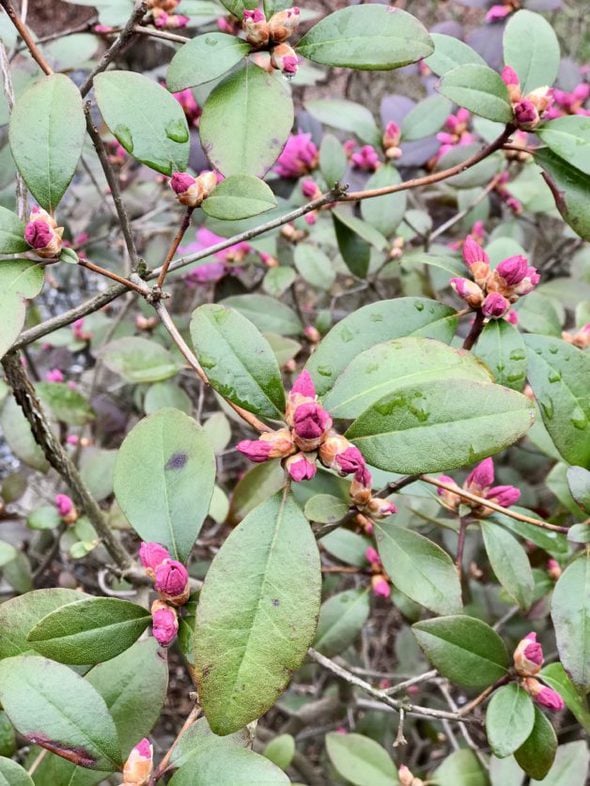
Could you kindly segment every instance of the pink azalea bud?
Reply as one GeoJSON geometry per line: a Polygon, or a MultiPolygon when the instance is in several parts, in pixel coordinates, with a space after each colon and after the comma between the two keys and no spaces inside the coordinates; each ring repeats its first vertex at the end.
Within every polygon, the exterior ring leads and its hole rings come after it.
{"type": "Polygon", "coordinates": [[[383,575],[380,574],[372,576],[371,580],[371,584],[373,592],[376,596],[384,597],[386,598],[390,597],[391,592],[391,588],[389,583],[383,575]]]}
{"type": "Polygon", "coordinates": [[[368,561],[369,562],[380,568],[381,566],[381,561],[380,557],[378,553],[374,547],[368,547],[365,552],[365,556],[368,561]]]}
{"type": "MultiPolygon", "coordinates": [[[[437,494],[441,499],[441,503],[450,510],[456,511],[459,507],[462,501],[461,497],[457,494],[441,487],[437,487],[437,494]]],[[[453,487],[458,488],[457,484],[452,477],[445,475],[439,476],[439,480],[453,487]]]]}
{"type": "Polygon", "coordinates": [[[473,235],[468,235],[464,242],[462,251],[465,264],[469,267],[476,263],[482,262],[488,265],[489,263],[489,257],[482,247],[476,240],[473,235]]]}
{"type": "Polygon", "coordinates": [[[543,652],[541,644],[537,642],[537,633],[531,632],[518,643],[513,656],[515,669],[520,676],[527,677],[531,677],[537,674],[540,670],[544,662],[543,652]]]}
{"type": "Polygon", "coordinates": [[[315,181],[309,178],[306,179],[301,182],[301,190],[304,196],[308,199],[314,199],[321,195],[321,191],[315,181]]]}
{"type": "Polygon", "coordinates": [[[317,469],[315,462],[308,459],[304,453],[300,452],[286,459],[285,463],[285,467],[290,477],[293,481],[298,482],[311,479],[316,475],[317,469]]]}
{"type": "Polygon", "coordinates": [[[552,689],[544,685],[536,679],[532,677],[528,677],[523,680],[523,685],[525,689],[532,697],[535,702],[540,706],[551,711],[559,711],[563,709],[565,705],[563,700],[559,693],[552,689]]]}
{"type": "Polygon", "coordinates": [[[497,4],[492,6],[487,13],[485,17],[485,21],[489,23],[500,21],[504,19],[514,11],[514,7],[511,5],[501,5],[497,4]]]}
{"type": "Polygon", "coordinates": [[[64,376],[61,370],[57,369],[52,369],[46,372],[45,376],[46,382],[56,382],[60,383],[64,382],[64,376]]]}
{"type": "Polygon", "coordinates": [[[183,194],[189,190],[189,188],[195,184],[196,180],[193,176],[185,172],[174,172],[170,181],[170,185],[173,191],[178,195],[183,194]]]}
{"type": "Polygon", "coordinates": [[[32,247],[36,249],[41,249],[47,247],[53,238],[53,231],[44,221],[40,220],[30,221],[26,226],[24,236],[27,243],[32,247]]]}
{"type": "Polygon", "coordinates": [[[290,136],[274,168],[275,172],[281,177],[290,178],[296,178],[301,176],[307,174],[317,167],[319,160],[319,152],[317,147],[312,140],[310,133],[298,133],[290,136]]]}
{"type": "Polygon", "coordinates": [[[492,487],[487,493],[486,498],[503,507],[509,507],[517,502],[521,495],[520,490],[513,486],[505,485],[492,487]]]}
{"type": "Polygon", "coordinates": [[[152,622],[152,633],[154,637],[162,647],[167,647],[175,640],[178,630],[178,619],[176,610],[174,608],[163,601],[154,601],[151,608],[152,622]]]}
{"type": "Polygon", "coordinates": [[[184,605],[188,599],[190,592],[189,573],[183,564],[173,559],[167,559],[155,567],[155,582],[154,587],[163,599],[175,605],[184,605]]]}
{"type": "Polygon", "coordinates": [[[302,396],[310,398],[315,398],[316,393],[314,384],[310,374],[307,370],[303,370],[294,382],[291,390],[291,394],[299,394],[302,396]]]}
{"type": "Polygon", "coordinates": [[[558,562],[554,559],[549,559],[547,563],[547,571],[549,576],[552,580],[557,581],[560,577],[562,573],[561,567],[558,562]]]}
{"type": "Polygon", "coordinates": [[[396,123],[391,121],[386,124],[382,140],[384,149],[395,148],[399,146],[401,135],[401,127],[396,123]]]}
{"type": "MultiPolygon", "coordinates": [[[[293,417],[293,426],[296,440],[308,442],[316,442],[324,437],[332,425],[332,420],[329,414],[317,402],[310,402],[299,405],[295,410],[293,417]]],[[[319,445],[314,445],[312,449],[319,445]]]]}
{"type": "Polygon", "coordinates": [[[504,260],[497,266],[496,271],[505,281],[510,286],[516,285],[522,281],[527,274],[528,264],[527,258],[521,255],[515,255],[504,260]]]}
{"type": "Polygon", "coordinates": [[[373,518],[378,519],[385,518],[397,512],[397,509],[394,503],[388,500],[377,497],[372,497],[369,502],[366,510],[373,518]]]}
{"type": "Polygon", "coordinates": [[[71,513],[74,508],[74,504],[72,500],[68,495],[60,493],[56,495],[54,499],[55,505],[60,516],[63,518],[67,516],[71,513]]]}
{"type": "Polygon", "coordinates": [[[78,445],[80,439],[78,435],[77,435],[72,434],[67,436],[66,441],[67,445],[74,445],[72,446],[78,445]]]}
{"type": "Polygon", "coordinates": [[[450,284],[453,289],[467,304],[473,308],[479,308],[483,302],[484,298],[484,294],[481,288],[474,282],[468,279],[460,277],[450,279],[450,284]]]}
{"type": "Polygon", "coordinates": [[[245,455],[252,461],[260,463],[273,458],[283,458],[293,453],[295,449],[289,428],[284,428],[271,432],[263,433],[258,440],[244,440],[237,444],[237,449],[245,455]]]}
{"type": "Polygon", "coordinates": [[[243,11],[242,22],[242,28],[245,34],[246,40],[254,46],[260,47],[268,44],[270,36],[269,26],[263,11],[259,8],[251,10],[247,9],[243,11]]]}
{"type": "Polygon", "coordinates": [[[297,28],[300,20],[300,9],[296,6],[276,13],[270,18],[269,23],[270,36],[273,42],[280,44],[289,38],[297,28]]]}
{"type": "Polygon", "coordinates": [[[502,71],[501,74],[502,79],[506,85],[519,85],[520,83],[519,78],[516,72],[513,68],[509,66],[505,66],[502,71]]]}
{"type": "Polygon", "coordinates": [[[492,458],[486,458],[481,462],[470,472],[465,481],[464,488],[479,496],[490,488],[494,481],[494,467],[492,458]]]}
{"type": "Polygon", "coordinates": [[[335,461],[336,467],[341,475],[354,474],[356,480],[366,486],[364,482],[367,478],[371,479],[366,466],[365,460],[359,449],[354,446],[350,446],[343,451],[335,456],[335,461]]]}
{"type": "Polygon", "coordinates": [[[31,212],[28,222],[25,227],[24,236],[25,241],[34,249],[37,255],[43,258],[52,258],[58,256],[62,248],[62,243],[63,227],[57,227],[55,219],[44,210],[40,208],[34,208],[31,212]]]}
{"type": "Polygon", "coordinates": [[[514,288],[514,294],[521,296],[526,295],[536,287],[540,280],[540,275],[535,267],[529,266],[524,277],[514,288]]]}
{"type": "Polygon", "coordinates": [[[312,325],[307,325],[304,329],[303,333],[310,343],[315,344],[319,343],[321,339],[321,335],[319,331],[316,327],[312,325]]]}
{"type": "Polygon", "coordinates": [[[534,130],[540,121],[539,113],[534,103],[529,98],[524,98],[514,105],[514,113],[516,122],[519,127],[528,130],[534,130]]]}
{"type": "Polygon", "coordinates": [[[124,786],[147,786],[153,771],[153,747],[148,739],[144,737],[131,751],[123,769],[123,774],[124,786]]]}
{"type": "Polygon", "coordinates": [[[280,71],[287,76],[293,76],[297,73],[299,60],[295,50],[286,43],[282,43],[272,49],[271,56],[271,63],[274,68],[280,71]]]}
{"type": "Polygon", "coordinates": [[[237,445],[237,450],[244,454],[248,459],[256,463],[262,463],[269,459],[272,448],[270,443],[259,440],[242,440],[237,445]]]}
{"type": "Polygon", "coordinates": [[[166,560],[170,560],[171,556],[168,550],[159,544],[154,542],[142,542],[139,551],[139,560],[150,576],[155,579],[155,569],[166,560]]]}
{"type": "Polygon", "coordinates": [[[360,148],[360,150],[352,154],[351,159],[353,166],[364,171],[373,172],[380,166],[381,162],[378,154],[375,148],[370,145],[365,145],[360,148]]]}
{"type": "Polygon", "coordinates": [[[485,298],[482,305],[482,312],[486,317],[495,318],[503,317],[510,310],[510,304],[508,300],[497,292],[491,292],[485,298]]]}
{"type": "Polygon", "coordinates": [[[511,324],[513,325],[517,325],[519,321],[519,319],[518,314],[514,311],[509,311],[505,316],[505,320],[511,324]]]}

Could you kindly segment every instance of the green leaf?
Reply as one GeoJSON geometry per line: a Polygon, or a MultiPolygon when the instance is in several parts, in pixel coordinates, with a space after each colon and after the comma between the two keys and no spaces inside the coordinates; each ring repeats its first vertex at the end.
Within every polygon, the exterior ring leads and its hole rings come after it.
{"type": "Polygon", "coordinates": [[[590,355],[558,338],[533,335],[526,335],[525,340],[528,357],[528,378],[539,406],[545,426],[559,452],[568,463],[590,468],[590,389],[587,382],[590,377],[590,355]]]}
{"type": "MultiPolygon", "coordinates": [[[[361,212],[362,218],[384,236],[389,237],[400,224],[406,211],[407,201],[407,195],[405,191],[397,192],[361,201],[361,212]]],[[[378,169],[369,179],[365,185],[365,189],[372,189],[392,186],[401,182],[401,178],[397,170],[389,164],[385,164],[378,169]]]]}
{"type": "Polygon", "coordinates": [[[455,566],[449,555],[434,542],[411,530],[402,528],[392,521],[374,522],[374,527],[380,556],[386,571],[396,587],[413,600],[439,614],[449,614],[460,612],[462,608],[460,580],[455,566]]]}
{"type": "Polygon", "coordinates": [[[25,226],[13,212],[5,208],[0,206],[0,254],[9,254],[18,253],[29,250],[29,245],[24,239],[25,226]]]}
{"type": "Polygon", "coordinates": [[[481,690],[491,685],[499,679],[506,676],[509,663],[508,655],[503,641],[493,629],[481,620],[467,616],[449,616],[417,622],[412,628],[420,646],[436,668],[452,682],[463,686],[481,690]]]}
{"type": "Polygon", "coordinates": [[[0,313],[2,313],[2,331],[0,335],[0,357],[4,356],[18,336],[24,324],[26,311],[26,299],[35,297],[41,290],[44,280],[44,268],[34,261],[21,259],[23,260],[7,260],[0,262],[0,313]]]}
{"type": "Polygon", "coordinates": [[[587,693],[590,688],[590,555],[586,554],[574,560],[561,575],[554,589],[551,604],[551,615],[555,630],[558,651],[562,665],[576,686],[587,693]]]}
{"type": "Polygon", "coordinates": [[[302,277],[314,287],[328,291],[332,286],[336,278],[336,274],[331,260],[319,247],[306,243],[301,243],[296,245],[294,253],[294,262],[298,272],[302,277]]]}
{"type": "Polygon", "coordinates": [[[572,115],[555,119],[543,125],[536,133],[552,151],[577,169],[586,174],[590,174],[590,117],[572,115]]]}
{"type": "Polygon", "coordinates": [[[114,486],[117,501],[131,525],[143,540],[159,542],[168,548],[176,559],[186,561],[208,511],[215,481],[215,460],[212,448],[202,428],[194,420],[178,410],[165,408],[140,421],[127,436],[121,446],[115,467],[114,486]]]}
{"type": "Polygon", "coordinates": [[[502,687],[495,691],[486,710],[486,734],[492,750],[498,758],[503,758],[511,754],[523,745],[531,733],[535,720],[535,710],[531,697],[518,685],[513,683],[502,687]]]}
{"type": "MultiPolygon", "coordinates": [[[[332,555],[342,562],[358,567],[365,568],[367,564],[367,560],[365,554],[366,550],[370,543],[366,538],[343,528],[338,528],[322,538],[321,541],[322,546],[332,555]]],[[[319,496],[326,496],[324,495],[316,495],[310,502],[319,496]]]]}
{"type": "Polygon", "coordinates": [[[213,733],[205,717],[200,717],[179,739],[171,754],[170,762],[173,767],[182,767],[192,756],[197,756],[201,759],[213,752],[220,758],[224,756],[227,751],[236,748],[249,748],[251,741],[248,729],[244,728],[230,735],[220,736],[213,733]]]}
{"type": "Polygon", "coordinates": [[[445,73],[441,80],[439,89],[442,94],[462,107],[464,107],[475,114],[493,121],[504,123],[510,123],[513,118],[513,112],[507,88],[500,75],[487,66],[468,63],[455,68],[445,73]]]}
{"type": "Polygon", "coordinates": [[[238,19],[241,19],[243,14],[244,9],[249,9],[256,8],[258,4],[256,0],[221,0],[222,5],[234,16],[238,19]]]}
{"type": "Polygon", "coordinates": [[[338,378],[334,386],[323,399],[323,404],[335,418],[355,418],[384,396],[411,384],[415,384],[442,379],[470,379],[483,382],[490,382],[490,376],[484,366],[470,353],[455,349],[435,340],[413,337],[407,337],[379,344],[357,355],[338,378]]]}
{"type": "MultiPolygon", "coordinates": [[[[264,291],[273,298],[280,298],[286,292],[296,279],[297,275],[295,270],[291,267],[279,265],[268,270],[264,277],[263,286],[264,291]]],[[[305,246],[297,245],[296,250],[305,246]]]]}
{"type": "Polygon", "coordinates": [[[490,764],[489,773],[491,782],[491,786],[523,786],[525,775],[513,756],[500,759],[492,755],[490,759],[490,764]]]}
{"type": "Polygon", "coordinates": [[[554,763],[546,777],[542,781],[532,780],[529,786],[567,786],[585,786],[588,771],[589,759],[588,747],[586,741],[580,740],[559,746],[557,750],[554,763]]]}
{"type": "Polygon", "coordinates": [[[452,104],[443,96],[434,94],[415,104],[415,106],[404,118],[401,125],[402,138],[403,142],[418,140],[432,135],[439,131],[443,126],[452,109],[452,104]]]}
{"type": "Polygon", "coordinates": [[[75,84],[62,73],[40,78],[17,99],[10,119],[9,134],[11,152],[15,163],[27,186],[39,204],[48,211],[53,211],[58,205],[73,177],[82,151],[85,134],[85,119],[81,96],[75,84]]]}
{"type": "Polygon", "coordinates": [[[224,220],[238,220],[261,214],[275,207],[277,203],[273,193],[269,186],[258,178],[250,175],[232,175],[218,184],[211,195],[203,202],[202,209],[209,216],[224,220]]]}
{"type": "Polygon", "coordinates": [[[160,381],[174,376],[179,371],[179,364],[171,353],[153,340],[131,336],[113,340],[101,349],[99,356],[107,367],[115,373],[120,375],[125,381],[133,383],[146,383],[160,381]]]}
{"type": "Polygon", "coordinates": [[[321,396],[331,389],[340,375],[358,354],[384,341],[404,336],[419,335],[450,343],[456,327],[456,311],[448,306],[425,298],[408,297],[382,301],[367,305],[353,312],[337,324],[322,341],[306,365],[315,382],[317,392],[321,396]]]}
{"type": "Polygon", "coordinates": [[[15,762],[8,758],[0,757],[0,786],[34,786],[33,781],[25,769],[15,762]]]}
{"type": "Polygon", "coordinates": [[[424,26],[413,16],[397,8],[373,5],[344,8],[328,15],[310,29],[299,42],[296,48],[297,53],[315,62],[327,65],[346,67],[362,70],[389,70],[415,62],[433,53],[433,44],[424,26]]]}
{"type": "Polygon", "coordinates": [[[426,65],[438,76],[443,76],[449,71],[459,66],[470,64],[481,65],[487,65],[482,57],[469,46],[459,39],[453,36],[437,33],[432,33],[431,38],[435,46],[434,51],[425,61],[426,65]]]}
{"type": "Polygon", "coordinates": [[[556,662],[545,666],[540,673],[540,676],[547,685],[557,691],[562,697],[570,711],[584,728],[590,735],[590,711],[587,698],[578,692],[560,663],[556,662]]]}
{"type": "Polygon", "coordinates": [[[353,643],[360,633],[370,613],[370,607],[369,594],[367,589],[358,588],[345,591],[334,595],[321,605],[317,632],[314,642],[314,648],[328,657],[332,657],[341,653],[353,643]]]}
{"type": "Polygon", "coordinates": [[[36,590],[14,598],[0,604],[0,628],[2,632],[0,639],[0,658],[6,658],[29,652],[33,649],[27,639],[29,631],[43,618],[51,612],[65,605],[81,599],[87,596],[76,591],[63,588],[53,588],[36,590]]]}
{"type": "Polygon", "coordinates": [[[326,750],[331,761],[340,776],[356,786],[395,786],[398,782],[397,770],[389,755],[384,748],[372,739],[356,733],[342,734],[335,732],[331,732],[326,735],[326,750]]]}
{"type": "Polygon", "coordinates": [[[336,523],[346,516],[349,511],[349,504],[344,500],[330,494],[316,494],[306,502],[304,510],[305,515],[308,520],[320,523],[336,523]]]}
{"type": "Polygon", "coordinates": [[[437,786],[488,786],[489,780],[486,772],[474,752],[468,749],[462,749],[451,753],[433,773],[433,779],[437,786]]]}
{"type": "Polygon", "coordinates": [[[368,271],[372,246],[379,250],[384,250],[387,245],[387,240],[379,231],[366,222],[343,210],[333,209],[332,213],[333,223],[339,250],[347,266],[353,274],[361,278],[365,277],[368,271]]]}
{"type": "Polygon", "coordinates": [[[373,115],[367,107],[352,101],[341,99],[317,99],[305,102],[305,108],[312,116],[323,124],[342,130],[354,133],[361,141],[380,147],[382,134],[375,122],[373,115]]]}
{"type": "Polygon", "coordinates": [[[221,753],[213,751],[207,754],[196,754],[180,767],[169,782],[169,786],[220,786],[220,784],[230,784],[234,786],[288,786],[291,782],[286,774],[265,757],[251,751],[236,747],[229,747],[221,753]]]}
{"type": "Polygon", "coordinates": [[[288,768],[293,758],[295,751],[295,741],[292,735],[288,734],[281,734],[270,741],[266,746],[262,754],[277,766],[284,770],[288,768]]]}
{"type": "Polygon", "coordinates": [[[94,414],[86,398],[78,391],[69,387],[67,383],[53,382],[41,382],[36,385],[36,389],[42,401],[52,412],[55,419],[70,425],[83,425],[94,419],[94,414]]]}
{"type": "Polygon", "coordinates": [[[551,723],[538,708],[534,706],[534,725],[528,738],[514,753],[516,760],[522,769],[532,778],[543,779],[549,771],[554,761],[558,743],[556,734],[551,723]]]}
{"type": "MultiPolygon", "coordinates": [[[[329,188],[331,188],[342,179],[345,173],[347,164],[346,154],[342,144],[339,139],[332,134],[326,133],[322,138],[320,149],[320,157],[319,162],[320,170],[329,188]]],[[[296,249],[301,247],[299,244],[296,249]]]]}
{"type": "Polygon", "coordinates": [[[195,638],[196,673],[200,699],[212,730],[219,734],[229,734],[265,713],[285,688],[291,672],[299,667],[313,638],[320,601],[321,577],[319,556],[315,539],[307,521],[291,497],[285,491],[274,496],[250,513],[228,537],[209,568],[198,604],[195,638]]]}
{"type": "Polygon", "coordinates": [[[161,381],[151,385],[146,392],[143,404],[145,414],[149,415],[164,407],[170,407],[181,410],[186,414],[190,414],[192,410],[192,403],[190,398],[185,391],[172,381],[161,381]]]}
{"type": "Polygon", "coordinates": [[[252,467],[242,476],[235,487],[232,497],[228,519],[229,523],[234,525],[240,521],[255,508],[284,487],[286,482],[284,470],[278,460],[271,460],[252,467]]]}
{"type": "Polygon", "coordinates": [[[485,548],[492,568],[501,585],[520,607],[525,610],[529,608],[533,600],[534,588],[534,581],[528,557],[524,549],[513,536],[501,527],[489,521],[481,520],[481,527],[485,548]]]}
{"type": "Polygon", "coordinates": [[[369,463],[378,468],[401,473],[424,473],[456,468],[474,463],[511,445],[524,435],[532,423],[533,413],[530,401],[519,393],[496,385],[469,380],[445,379],[421,384],[410,385],[385,396],[366,410],[345,433],[359,448],[369,463]]]}
{"type": "Polygon", "coordinates": [[[119,769],[121,762],[120,746],[115,725],[103,699],[90,684],[67,666],[34,655],[22,655],[4,660],[0,663],[0,700],[13,725],[26,739],[87,768],[108,771],[119,769]]]}
{"type": "Polygon", "coordinates": [[[151,615],[141,606],[124,600],[108,597],[95,597],[80,600],[61,607],[51,612],[40,620],[30,631],[27,638],[33,648],[43,655],[59,662],[79,665],[100,663],[116,656],[131,646],[139,637],[151,622],[151,615]]]}
{"type": "Polygon", "coordinates": [[[556,205],[565,222],[584,240],[590,240],[590,215],[587,210],[587,206],[590,199],[590,183],[587,177],[576,168],[550,150],[542,148],[534,152],[535,161],[543,168],[543,176],[552,192],[556,205]]]}
{"type": "Polygon", "coordinates": [[[196,36],[181,47],[175,55],[169,65],[166,77],[166,85],[171,92],[176,92],[205,83],[220,77],[243,59],[247,55],[251,48],[249,44],[233,35],[216,32],[196,36]]]}
{"type": "Polygon", "coordinates": [[[199,128],[202,145],[212,165],[226,177],[235,174],[247,174],[262,178],[277,159],[287,139],[293,124],[293,106],[288,87],[281,75],[267,73],[250,62],[243,68],[228,76],[211,92],[204,105],[199,128]]]}
{"type": "Polygon", "coordinates": [[[573,466],[568,468],[567,473],[567,481],[572,496],[576,502],[585,512],[590,514],[590,472],[582,467],[573,466]]]}
{"type": "Polygon", "coordinates": [[[276,358],[270,346],[254,325],[239,312],[219,304],[202,305],[193,312],[191,323],[191,336],[198,359],[208,376],[211,385],[223,396],[249,411],[265,417],[281,419],[286,405],[280,371],[276,358]]]}
{"type": "Polygon", "coordinates": [[[280,335],[298,335],[303,327],[297,315],[291,308],[274,298],[268,296],[255,294],[229,296],[223,299],[219,304],[234,309],[239,312],[257,327],[262,333],[274,333],[280,335]]]}
{"type": "Polygon", "coordinates": [[[107,126],[129,154],[150,168],[169,176],[176,171],[184,171],[188,165],[189,147],[189,130],[185,116],[180,105],[166,89],[151,79],[141,74],[129,71],[109,71],[96,75],[94,84],[97,103],[107,126]]]}
{"type": "Polygon", "coordinates": [[[475,354],[489,367],[497,383],[518,391],[522,390],[526,379],[527,359],[524,341],[519,330],[506,321],[507,320],[490,320],[484,328],[474,349],[475,354]]]}
{"type": "Polygon", "coordinates": [[[168,666],[167,661],[154,638],[149,638],[135,643],[124,652],[114,658],[91,669],[85,678],[104,699],[116,726],[124,758],[138,741],[149,733],[158,719],[166,698],[168,683],[168,666]]]}
{"type": "Polygon", "coordinates": [[[520,10],[510,18],[504,31],[503,40],[504,62],[515,70],[519,78],[523,95],[527,94],[536,88],[552,85],[558,74],[560,62],[560,49],[557,37],[550,23],[542,16],[527,10],[520,10]]]}

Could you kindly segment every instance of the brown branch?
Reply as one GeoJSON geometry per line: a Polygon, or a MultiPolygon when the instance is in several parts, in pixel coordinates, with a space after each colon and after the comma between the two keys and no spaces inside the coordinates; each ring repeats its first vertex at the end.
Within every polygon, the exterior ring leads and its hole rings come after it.
{"type": "Polygon", "coordinates": [[[476,343],[483,329],[485,321],[485,316],[480,308],[475,311],[475,318],[468,334],[463,343],[462,348],[465,350],[471,350],[476,343]]]}
{"type": "Polygon", "coordinates": [[[133,32],[144,35],[170,41],[183,44],[191,40],[189,37],[184,36],[155,28],[139,25],[135,25],[133,32]]]}
{"type": "Polygon", "coordinates": [[[194,707],[189,714],[180,730],[171,745],[164,757],[152,775],[149,782],[151,784],[155,784],[160,777],[166,772],[172,754],[185,732],[196,722],[201,712],[201,707],[194,707]]]}
{"type": "Polygon", "coordinates": [[[188,207],[184,215],[178,231],[173,240],[162,265],[157,279],[156,286],[161,289],[162,288],[171,262],[183,237],[190,225],[191,219],[194,209],[193,207],[188,207]]]}
{"type": "Polygon", "coordinates": [[[53,70],[50,66],[37,46],[25,24],[22,21],[13,6],[10,0],[0,0],[0,4],[5,10],[14,26],[25,44],[31,55],[45,74],[49,76],[53,74],[53,70]]]}
{"type": "Polygon", "coordinates": [[[148,296],[151,292],[150,288],[145,285],[140,285],[128,279],[126,279],[111,271],[93,263],[90,261],[79,257],[78,264],[85,268],[117,282],[128,289],[132,290],[144,296],[148,296]]]}

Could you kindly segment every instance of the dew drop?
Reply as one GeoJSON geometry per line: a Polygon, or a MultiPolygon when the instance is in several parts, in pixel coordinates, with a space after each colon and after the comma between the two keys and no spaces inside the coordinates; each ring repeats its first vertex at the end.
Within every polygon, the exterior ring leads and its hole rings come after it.
{"type": "Polygon", "coordinates": [[[320,366],[319,366],[317,370],[320,375],[326,377],[330,377],[333,375],[333,371],[332,367],[324,365],[320,366]]]}
{"type": "Polygon", "coordinates": [[[519,361],[524,360],[526,356],[524,351],[522,350],[513,350],[509,355],[509,359],[513,361],[519,361]]]}
{"type": "Polygon", "coordinates": [[[558,351],[558,347],[554,346],[550,346],[549,348],[549,352],[552,354],[556,355],[558,351]]]}
{"type": "Polygon", "coordinates": [[[341,331],[340,332],[340,337],[342,341],[346,343],[350,342],[354,338],[354,334],[347,327],[343,327],[341,331]]]}
{"type": "Polygon", "coordinates": [[[378,312],[375,312],[370,315],[370,320],[373,322],[382,322],[384,318],[382,313],[378,312]]]}
{"type": "Polygon", "coordinates": [[[554,408],[553,401],[549,398],[544,401],[540,402],[540,405],[543,411],[544,416],[549,420],[552,420],[554,415],[554,408]]]}
{"type": "Polygon", "coordinates": [[[117,125],[114,130],[114,134],[120,143],[125,149],[128,153],[133,154],[134,145],[131,131],[127,126],[123,125],[117,125]]]}
{"type": "Polygon", "coordinates": [[[420,312],[424,310],[424,303],[420,302],[416,302],[414,305],[416,309],[416,310],[420,312]]]}
{"type": "Polygon", "coordinates": [[[585,430],[588,426],[588,419],[584,413],[580,408],[576,408],[570,420],[570,421],[574,427],[580,430],[585,430]]]}
{"type": "Polygon", "coordinates": [[[549,383],[555,383],[561,380],[561,373],[557,370],[553,370],[548,374],[548,379],[549,383]]]}
{"type": "Polygon", "coordinates": [[[179,143],[185,143],[189,138],[189,132],[184,118],[174,120],[168,123],[165,129],[166,135],[172,141],[179,143]]]}

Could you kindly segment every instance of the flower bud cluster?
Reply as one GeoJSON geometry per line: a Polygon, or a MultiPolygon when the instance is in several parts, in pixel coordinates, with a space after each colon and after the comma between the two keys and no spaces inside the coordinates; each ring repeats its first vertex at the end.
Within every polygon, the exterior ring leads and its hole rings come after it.
{"type": "Polygon", "coordinates": [[[144,738],[132,749],[125,763],[123,770],[123,786],[146,786],[149,784],[153,769],[153,747],[148,739],[144,738]]]}
{"type": "MultiPolygon", "coordinates": [[[[491,458],[486,458],[475,467],[467,477],[462,487],[466,491],[495,503],[503,507],[509,507],[517,502],[521,493],[519,489],[510,485],[504,485],[494,486],[495,475],[493,462],[491,458]]],[[[438,487],[437,492],[442,505],[455,512],[458,510],[460,505],[466,505],[471,507],[473,515],[479,518],[484,518],[494,513],[491,509],[463,498],[456,492],[438,487]]],[[[442,474],[439,480],[459,490],[459,487],[451,477],[442,474]]]]}
{"type": "Polygon", "coordinates": [[[190,595],[189,573],[183,564],[173,559],[166,548],[155,542],[143,542],[140,547],[139,554],[139,559],[147,574],[154,582],[154,587],[159,595],[159,600],[154,601],[151,608],[152,620],[152,633],[161,646],[166,647],[170,645],[176,637],[178,630],[178,618],[176,608],[186,604],[190,595]]]}
{"type": "Polygon", "coordinates": [[[319,161],[319,152],[317,147],[313,141],[311,133],[298,133],[290,135],[274,167],[274,171],[281,177],[290,179],[294,179],[310,173],[317,168],[319,161]]]}
{"type": "Polygon", "coordinates": [[[209,197],[217,185],[218,181],[218,177],[214,171],[203,170],[196,178],[186,172],[174,172],[170,180],[170,187],[176,195],[179,203],[191,208],[199,207],[205,199],[209,197]]]}
{"type": "Polygon", "coordinates": [[[471,114],[466,108],[459,108],[456,113],[451,115],[446,119],[443,131],[437,133],[437,140],[442,144],[437,153],[437,159],[441,158],[457,146],[464,146],[472,143],[476,141],[475,135],[469,131],[471,119],[471,114]]]}
{"type": "Polygon", "coordinates": [[[372,574],[371,581],[371,587],[373,592],[376,596],[388,598],[391,593],[391,588],[388,577],[384,569],[378,553],[373,547],[368,547],[365,552],[365,557],[369,563],[372,574]]]}
{"type": "Polygon", "coordinates": [[[521,680],[521,685],[529,694],[538,705],[552,711],[558,711],[564,708],[564,702],[559,693],[542,683],[537,677],[544,663],[544,658],[542,646],[537,640],[537,633],[531,632],[520,641],[515,650],[513,656],[514,668],[521,680]]]}
{"type": "Polygon", "coordinates": [[[498,319],[506,316],[512,304],[533,290],[540,280],[540,276],[535,267],[529,266],[527,258],[521,255],[513,256],[502,261],[496,268],[492,270],[488,255],[473,237],[469,235],[463,245],[463,257],[473,279],[460,277],[451,279],[450,284],[457,294],[473,309],[481,309],[485,317],[498,319]]]}
{"type": "Polygon", "coordinates": [[[554,104],[546,111],[546,119],[553,119],[567,115],[581,115],[586,116],[590,115],[590,110],[584,107],[584,105],[590,97],[590,85],[586,82],[580,82],[572,91],[566,91],[556,88],[553,89],[554,104]]]}
{"type": "Polygon", "coordinates": [[[519,129],[530,131],[535,129],[553,102],[553,92],[548,86],[540,87],[523,96],[518,76],[512,67],[506,66],[502,72],[502,78],[507,87],[514,113],[514,120],[519,129]]]}
{"type": "Polygon", "coordinates": [[[46,211],[38,207],[34,207],[31,212],[29,219],[25,227],[24,235],[24,239],[40,258],[53,258],[59,256],[63,243],[62,238],[64,227],[58,227],[54,218],[46,211]]]}
{"type": "Polygon", "coordinates": [[[175,12],[181,0],[149,0],[148,4],[150,7],[149,15],[154,26],[159,29],[176,29],[185,28],[189,21],[189,17],[175,12]]]}
{"type": "Polygon", "coordinates": [[[386,124],[382,139],[383,148],[387,159],[392,160],[398,159],[403,154],[399,146],[401,139],[401,128],[396,122],[391,121],[386,124]]]}
{"type": "Polygon", "coordinates": [[[294,49],[287,42],[298,26],[301,12],[297,6],[274,13],[267,21],[263,10],[259,8],[244,10],[242,20],[242,29],[248,42],[254,47],[259,48],[270,47],[270,66],[290,77],[295,75],[298,69],[298,57],[294,49]]]}

